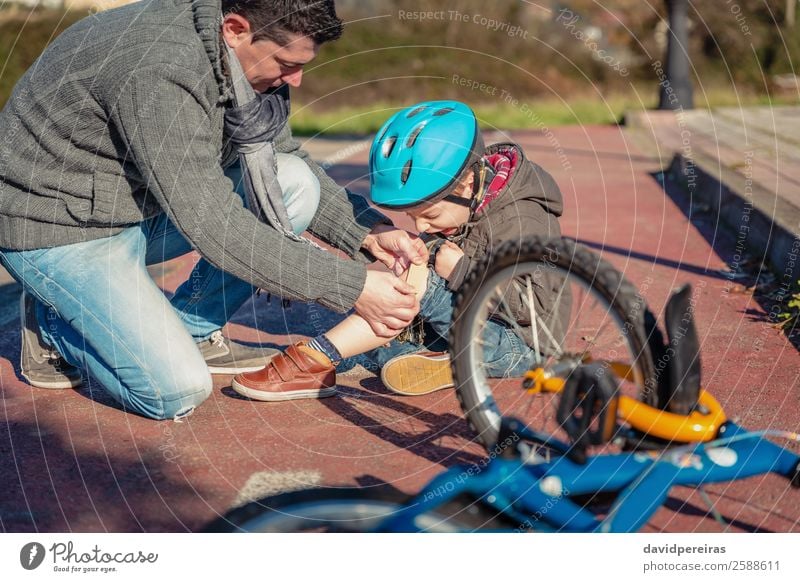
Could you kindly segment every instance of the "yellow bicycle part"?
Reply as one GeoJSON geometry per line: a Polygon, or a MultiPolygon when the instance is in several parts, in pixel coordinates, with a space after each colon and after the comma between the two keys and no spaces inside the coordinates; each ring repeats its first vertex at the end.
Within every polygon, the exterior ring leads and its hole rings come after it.
{"type": "Polygon", "coordinates": [[[564,379],[558,376],[550,374],[540,367],[532,370],[527,371],[524,376],[526,389],[529,394],[536,394],[544,392],[551,393],[558,393],[562,391],[565,383],[564,379]]]}
{"type": "MultiPolygon", "coordinates": [[[[719,402],[708,392],[701,388],[698,399],[699,408],[704,412],[696,410],[686,416],[658,409],[623,394],[618,397],[617,417],[637,430],[651,436],[674,442],[706,442],[712,440],[717,436],[719,428],[727,419],[719,402]]],[[[563,378],[549,373],[540,367],[526,372],[524,377],[527,391],[532,394],[541,393],[558,393],[562,391],[565,383],[563,378]]],[[[633,371],[630,366],[617,362],[609,362],[609,366],[618,378],[631,380],[633,371]]]]}
{"type": "Polygon", "coordinates": [[[669,441],[686,442],[706,442],[716,438],[720,426],[727,420],[726,416],[719,402],[708,392],[701,388],[698,398],[698,404],[708,412],[693,411],[688,416],[672,413],[649,406],[635,399],[624,396],[620,397],[618,407],[618,416],[634,428],[649,435],[669,441]]]}

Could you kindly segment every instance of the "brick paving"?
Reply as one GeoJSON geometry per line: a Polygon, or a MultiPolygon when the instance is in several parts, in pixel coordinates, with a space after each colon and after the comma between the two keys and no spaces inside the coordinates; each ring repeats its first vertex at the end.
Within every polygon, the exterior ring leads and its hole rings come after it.
{"type": "MultiPolygon", "coordinates": [[[[0,470],[5,477],[0,500],[0,529],[7,531],[194,531],[239,502],[261,495],[310,485],[390,485],[410,494],[447,466],[480,460],[483,450],[474,443],[454,395],[447,391],[410,399],[390,395],[372,374],[360,368],[340,378],[340,395],[319,401],[260,403],[241,399],[229,388],[230,376],[216,376],[214,395],[183,423],[155,422],[121,412],[95,383],[75,391],[54,392],[31,389],[18,379],[19,333],[16,312],[17,285],[0,285],[0,313],[0,470]]],[[[751,428],[798,429],[800,356],[787,337],[769,326],[765,309],[741,282],[725,273],[736,245],[735,236],[717,229],[714,221],[692,212],[684,194],[660,176],[665,161],[641,151],[618,127],[566,127],[547,132],[525,131],[487,135],[488,142],[514,139],[523,145],[529,156],[553,173],[564,193],[567,210],[562,222],[564,232],[599,252],[637,284],[653,309],[660,312],[672,288],[689,281],[695,286],[705,385],[721,400],[730,416],[751,428]]],[[[708,493],[735,531],[800,531],[800,494],[775,476],[709,487],[708,493]]],[[[324,328],[336,318],[319,307],[295,304],[286,309],[262,293],[239,311],[226,331],[237,339],[285,344],[324,328]]],[[[721,531],[697,493],[679,488],[644,531],[721,531]]],[[[363,192],[366,151],[356,147],[356,154],[330,168],[337,180],[363,192]]],[[[169,293],[187,276],[196,257],[188,256],[153,270],[157,282],[169,293]]]]}

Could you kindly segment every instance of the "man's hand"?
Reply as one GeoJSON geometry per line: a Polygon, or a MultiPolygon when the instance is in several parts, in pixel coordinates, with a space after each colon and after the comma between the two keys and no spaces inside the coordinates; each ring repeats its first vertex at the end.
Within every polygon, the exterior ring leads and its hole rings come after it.
{"type": "Polygon", "coordinates": [[[444,279],[448,280],[458,262],[460,261],[464,254],[462,250],[456,245],[449,241],[445,241],[440,247],[436,254],[435,265],[435,272],[444,279]]]}
{"type": "Polygon", "coordinates": [[[368,271],[364,289],[355,304],[355,309],[370,325],[373,331],[377,336],[385,338],[392,338],[409,325],[419,310],[419,303],[416,297],[416,291],[412,286],[390,273],[381,271],[368,271]]]}
{"type": "Polygon", "coordinates": [[[422,240],[418,237],[406,231],[389,225],[382,224],[376,226],[366,237],[362,247],[368,251],[378,260],[388,267],[394,274],[398,276],[408,269],[411,264],[422,265],[428,261],[428,252],[422,240]]]}

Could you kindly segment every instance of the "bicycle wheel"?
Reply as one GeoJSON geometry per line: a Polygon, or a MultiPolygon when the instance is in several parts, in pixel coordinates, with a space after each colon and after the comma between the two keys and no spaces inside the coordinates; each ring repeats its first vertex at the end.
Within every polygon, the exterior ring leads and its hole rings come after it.
{"type": "Polygon", "coordinates": [[[559,430],[552,410],[558,396],[543,394],[534,397],[523,388],[523,373],[537,368],[548,377],[566,378],[572,370],[589,361],[607,362],[620,385],[620,392],[652,405],[657,405],[656,377],[644,325],[646,306],[636,289],[612,266],[585,248],[569,240],[532,237],[519,242],[506,243],[484,259],[468,278],[457,299],[450,339],[452,366],[458,398],[470,424],[486,447],[490,448],[496,444],[501,416],[513,416],[540,430],[559,430]]]}
{"type": "MultiPolygon", "coordinates": [[[[234,510],[213,522],[203,531],[212,532],[371,532],[402,509],[409,498],[395,490],[375,489],[340,488],[336,489],[314,489],[288,493],[255,501],[234,510]]],[[[441,507],[441,512],[422,514],[415,522],[415,530],[442,533],[472,531],[487,528],[511,527],[487,507],[476,502],[463,499],[456,499],[441,507]]]]}

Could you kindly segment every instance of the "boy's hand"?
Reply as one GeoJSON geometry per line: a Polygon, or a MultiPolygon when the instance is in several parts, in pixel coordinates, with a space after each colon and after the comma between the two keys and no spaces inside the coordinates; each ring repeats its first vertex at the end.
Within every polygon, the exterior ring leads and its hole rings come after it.
{"type": "Polygon", "coordinates": [[[440,247],[436,254],[435,265],[435,272],[444,279],[448,280],[455,267],[464,255],[463,251],[456,245],[449,241],[445,241],[440,247]]]}
{"type": "Polygon", "coordinates": [[[411,264],[422,265],[428,261],[428,252],[422,240],[418,237],[406,231],[392,226],[382,224],[376,226],[366,237],[362,247],[368,251],[378,260],[384,264],[397,276],[407,270],[411,264]]]}

